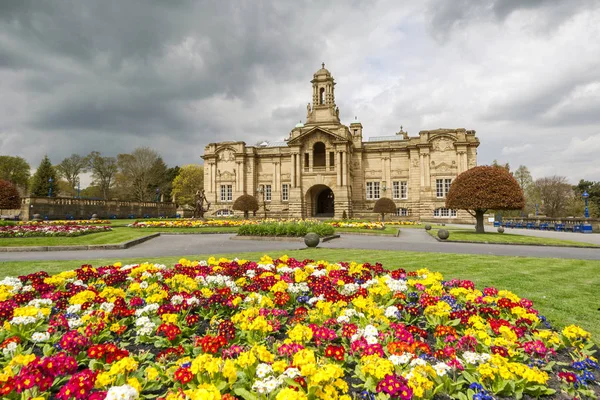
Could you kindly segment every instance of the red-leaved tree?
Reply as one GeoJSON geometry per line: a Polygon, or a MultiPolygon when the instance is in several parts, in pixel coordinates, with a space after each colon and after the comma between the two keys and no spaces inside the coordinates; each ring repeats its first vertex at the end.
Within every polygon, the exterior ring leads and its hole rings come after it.
{"type": "Polygon", "coordinates": [[[21,206],[21,201],[19,193],[16,187],[11,182],[4,180],[0,180],[0,211],[3,209],[19,209],[21,206]]]}
{"type": "Polygon", "coordinates": [[[476,218],[476,233],[484,233],[483,217],[486,210],[514,210],[523,209],[525,205],[525,199],[521,187],[507,169],[491,166],[478,166],[461,173],[452,183],[446,198],[446,208],[465,210],[476,218]]]}

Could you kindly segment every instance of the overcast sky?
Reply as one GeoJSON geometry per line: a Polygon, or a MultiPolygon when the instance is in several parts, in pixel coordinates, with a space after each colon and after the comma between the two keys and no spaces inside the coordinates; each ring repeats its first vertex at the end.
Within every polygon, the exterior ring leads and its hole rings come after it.
{"type": "Polygon", "coordinates": [[[600,0],[443,0],[413,1],[385,0],[307,1],[213,0],[209,1],[57,0],[0,0],[0,154],[21,155],[36,168],[45,152],[55,164],[71,153],[87,154],[93,149],[112,156],[146,145],[159,151],[169,165],[199,163],[205,144],[216,141],[243,140],[250,145],[263,140],[282,140],[298,121],[306,118],[306,103],[311,101],[311,77],[324,61],[336,80],[336,98],[342,122],[348,124],[357,116],[364,126],[364,137],[395,134],[402,124],[411,136],[428,129],[462,127],[476,130],[480,141],[478,163],[489,164],[494,158],[515,168],[521,164],[528,166],[535,178],[554,174],[566,176],[573,184],[581,178],[600,181],[600,0]]]}

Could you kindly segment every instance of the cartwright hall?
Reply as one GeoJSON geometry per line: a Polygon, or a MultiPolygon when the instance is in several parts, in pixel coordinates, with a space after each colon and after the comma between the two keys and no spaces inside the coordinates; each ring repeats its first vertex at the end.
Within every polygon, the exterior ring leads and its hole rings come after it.
{"type": "Polygon", "coordinates": [[[383,196],[393,200],[397,207],[396,218],[418,220],[472,220],[465,211],[445,209],[445,197],[452,181],[457,175],[477,165],[477,148],[480,143],[473,130],[457,129],[440,129],[420,131],[418,135],[412,137],[402,130],[395,134],[382,137],[381,133],[369,134],[369,140],[363,140],[363,126],[356,118],[347,126],[340,121],[340,111],[335,102],[335,80],[323,64],[310,81],[312,85],[312,102],[307,104],[306,123],[298,123],[283,142],[265,142],[255,145],[248,145],[243,141],[228,141],[206,145],[204,156],[204,187],[208,201],[212,203],[211,214],[230,215],[233,202],[242,194],[254,194],[262,208],[265,204],[269,216],[306,218],[311,217],[359,218],[364,217],[373,218],[374,203],[383,196]]]}

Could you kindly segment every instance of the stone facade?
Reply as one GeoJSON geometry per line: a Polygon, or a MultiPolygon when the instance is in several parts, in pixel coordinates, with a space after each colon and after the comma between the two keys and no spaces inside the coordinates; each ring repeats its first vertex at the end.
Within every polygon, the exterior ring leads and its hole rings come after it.
{"type": "Polygon", "coordinates": [[[212,204],[210,214],[227,212],[237,197],[245,193],[255,195],[262,206],[257,215],[262,215],[265,204],[269,216],[306,218],[323,216],[363,218],[374,218],[373,207],[378,197],[392,198],[398,207],[398,218],[412,220],[473,221],[467,212],[444,209],[445,195],[452,180],[460,173],[476,165],[478,141],[474,131],[462,129],[439,129],[419,132],[418,136],[410,137],[402,129],[395,135],[370,137],[369,141],[363,141],[363,125],[355,119],[348,126],[341,123],[334,93],[335,82],[329,71],[323,67],[312,76],[312,104],[308,103],[306,122],[297,124],[284,142],[264,142],[251,147],[242,141],[212,143],[206,146],[204,156],[204,187],[208,199],[212,204]]]}

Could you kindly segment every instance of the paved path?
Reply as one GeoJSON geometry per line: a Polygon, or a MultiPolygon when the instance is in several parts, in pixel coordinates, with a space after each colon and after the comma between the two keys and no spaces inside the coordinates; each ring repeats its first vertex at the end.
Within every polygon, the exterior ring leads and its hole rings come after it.
{"type": "MultiPolygon", "coordinates": [[[[201,254],[236,253],[255,251],[280,253],[286,250],[296,250],[305,248],[304,242],[245,240],[229,240],[234,235],[216,234],[203,234],[201,235],[164,235],[128,249],[119,250],[59,251],[16,253],[0,253],[0,261],[53,260],[67,260],[107,258],[111,259],[134,258],[150,258],[162,256],[179,256],[201,254]]],[[[600,249],[586,248],[567,248],[540,246],[512,246],[508,245],[438,242],[421,229],[403,229],[399,237],[342,234],[341,238],[321,244],[319,247],[341,249],[400,250],[425,252],[539,257],[548,258],[566,258],[600,260],[600,249]]]]}

